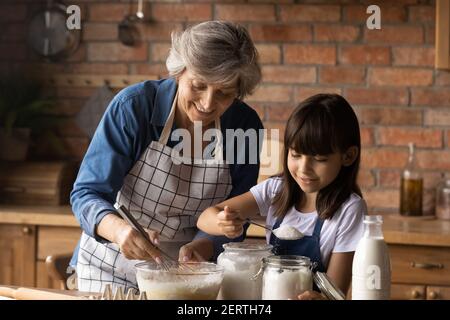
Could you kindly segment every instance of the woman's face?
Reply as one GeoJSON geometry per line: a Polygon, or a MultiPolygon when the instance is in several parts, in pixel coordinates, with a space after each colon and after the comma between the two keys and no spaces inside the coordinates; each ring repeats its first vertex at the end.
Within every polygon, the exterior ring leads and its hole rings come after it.
{"type": "Polygon", "coordinates": [[[289,149],[287,162],[289,171],[294,180],[295,180],[304,193],[316,193],[327,186],[332,183],[339,173],[342,166],[346,164],[341,153],[335,153],[327,155],[318,155],[314,156],[298,154],[293,149],[289,149]]]}
{"type": "Polygon", "coordinates": [[[228,86],[207,83],[198,76],[189,70],[185,70],[182,75],[178,78],[178,109],[192,122],[197,121],[201,121],[203,126],[206,126],[221,116],[233,102],[237,95],[237,86],[236,82],[232,85],[228,86]]]}

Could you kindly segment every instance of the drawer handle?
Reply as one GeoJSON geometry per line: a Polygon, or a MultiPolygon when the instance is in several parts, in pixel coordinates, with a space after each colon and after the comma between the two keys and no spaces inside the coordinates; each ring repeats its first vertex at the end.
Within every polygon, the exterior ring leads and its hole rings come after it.
{"type": "Polygon", "coordinates": [[[413,299],[416,299],[421,297],[421,293],[417,290],[412,290],[411,295],[413,299]]]}
{"type": "Polygon", "coordinates": [[[418,263],[413,261],[412,263],[411,261],[411,266],[412,268],[429,269],[443,269],[444,267],[444,265],[440,263],[418,263]]]}
{"type": "Polygon", "coordinates": [[[439,298],[438,297],[438,293],[434,291],[431,291],[429,294],[429,298],[434,300],[435,299],[439,298]]]}

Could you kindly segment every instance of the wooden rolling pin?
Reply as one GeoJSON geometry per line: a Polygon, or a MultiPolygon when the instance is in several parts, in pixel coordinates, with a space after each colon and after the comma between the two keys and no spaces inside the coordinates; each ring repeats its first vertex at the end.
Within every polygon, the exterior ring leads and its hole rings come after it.
{"type": "Polygon", "coordinates": [[[14,294],[16,290],[12,288],[8,287],[0,287],[0,296],[1,296],[14,299],[14,294]]]}
{"type": "Polygon", "coordinates": [[[80,297],[59,293],[42,290],[26,288],[20,287],[22,288],[18,288],[14,294],[14,298],[18,300],[81,300],[86,298],[80,297]]]}
{"type": "Polygon", "coordinates": [[[0,295],[18,300],[82,300],[87,299],[86,297],[69,295],[65,294],[52,292],[44,290],[33,289],[20,287],[16,289],[14,289],[7,287],[0,287],[0,295]]]}

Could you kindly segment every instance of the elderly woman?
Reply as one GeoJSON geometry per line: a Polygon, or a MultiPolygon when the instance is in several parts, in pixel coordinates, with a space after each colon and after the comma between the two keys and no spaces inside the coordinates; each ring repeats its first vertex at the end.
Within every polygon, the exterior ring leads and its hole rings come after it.
{"type": "MultiPolygon", "coordinates": [[[[199,24],[172,36],[172,46],[166,64],[171,78],[155,81],[147,81],[125,88],[111,102],[98,127],[81,165],[71,196],[72,208],[83,230],[79,245],[77,260],[78,289],[91,292],[102,291],[106,284],[128,288],[137,288],[134,267],[137,261],[152,258],[158,262],[163,259],[156,247],[181,260],[210,259],[221,243],[206,234],[197,234],[196,221],[199,214],[208,207],[245,192],[256,183],[259,167],[259,160],[250,164],[250,142],[239,145],[237,154],[226,156],[227,139],[222,139],[228,129],[245,131],[249,129],[262,129],[262,124],[256,112],[240,100],[255,89],[261,78],[257,52],[247,31],[241,26],[226,22],[212,21],[199,24]],[[124,206],[147,231],[154,246],[150,244],[117,214],[114,203],[124,206]],[[209,144],[203,141],[202,135],[211,129],[216,131],[210,153],[205,152],[209,144]],[[194,139],[188,139],[183,134],[182,148],[178,148],[177,129],[183,129],[194,139]],[[192,146],[200,146],[200,160],[198,150],[193,155],[189,151],[192,146]],[[227,161],[244,157],[247,161],[227,161]]],[[[227,143],[235,145],[234,140],[227,143]]]]}

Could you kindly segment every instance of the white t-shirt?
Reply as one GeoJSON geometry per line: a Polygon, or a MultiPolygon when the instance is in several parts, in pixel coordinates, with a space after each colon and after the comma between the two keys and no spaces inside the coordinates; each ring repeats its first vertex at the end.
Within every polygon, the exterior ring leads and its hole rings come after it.
{"type": "MultiPolygon", "coordinates": [[[[366,202],[354,192],[341,206],[334,214],[331,219],[326,219],[323,224],[320,236],[320,247],[322,262],[327,267],[332,252],[351,252],[356,250],[356,247],[363,234],[363,219],[367,212],[366,202]]],[[[250,191],[254,197],[258,205],[261,216],[266,216],[266,224],[272,226],[274,225],[277,219],[273,215],[275,211],[276,207],[271,204],[276,194],[281,190],[282,182],[282,178],[281,177],[270,178],[251,188],[250,191]]],[[[306,213],[296,210],[293,205],[286,214],[281,225],[289,225],[295,227],[305,235],[311,236],[318,217],[317,211],[306,213]]],[[[270,236],[270,232],[266,231],[266,237],[268,243],[270,236]]]]}

